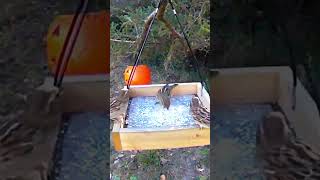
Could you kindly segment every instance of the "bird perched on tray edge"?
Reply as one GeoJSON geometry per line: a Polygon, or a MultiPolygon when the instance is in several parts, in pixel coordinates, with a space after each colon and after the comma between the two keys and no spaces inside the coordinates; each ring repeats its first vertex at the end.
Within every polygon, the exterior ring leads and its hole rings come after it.
{"type": "MultiPolygon", "coordinates": [[[[35,90],[27,99],[27,107],[26,111],[23,111],[16,116],[5,118],[0,125],[0,164],[4,164],[6,163],[12,165],[18,164],[20,163],[14,160],[24,157],[34,157],[47,152],[42,152],[38,150],[36,155],[32,152],[41,145],[48,143],[48,139],[59,127],[62,113],[61,98],[57,95],[62,92],[56,87],[50,84],[44,84],[35,89],[35,90]]],[[[35,168],[38,167],[42,167],[43,165],[31,158],[28,166],[30,166],[30,174],[32,170],[39,171],[41,175],[46,172],[46,168],[35,168]]],[[[24,170],[19,171],[15,170],[15,178],[20,177],[24,173],[24,170]]],[[[8,171],[8,175],[12,172],[8,171]]],[[[25,174],[27,177],[29,174],[25,174]]]]}
{"type": "Polygon", "coordinates": [[[117,121],[123,124],[124,122],[124,117],[125,115],[121,109],[125,108],[125,104],[129,101],[129,95],[128,90],[121,90],[119,96],[114,99],[110,102],[110,119],[114,121],[117,121]]]}
{"type": "Polygon", "coordinates": [[[202,103],[199,98],[200,97],[193,96],[195,97],[192,97],[190,105],[190,110],[193,117],[197,124],[198,125],[199,125],[201,129],[204,127],[209,128],[210,126],[210,112],[202,103]]]}
{"type": "Polygon", "coordinates": [[[158,99],[162,106],[168,110],[169,110],[170,104],[171,106],[171,102],[170,98],[172,97],[171,91],[172,92],[173,89],[177,86],[179,85],[175,83],[175,84],[170,85],[168,84],[164,85],[161,89],[159,89],[156,96],[158,99]]]}
{"type": "Polygon", "coordinates": [[[307,144],[296,138],[294,134],[294,130],[290,127],[288,122],[284,115],[280,112],[271,112],[258,124],[257,133],[257,153],[258,159],[262,160],[262,167],[267,178],[273,180],[279,179],[292,180],[297,180],[304,179],[313,180],[320,179],[320,153],[307,144]]]}
{"type": "Polygon", "coordinates": [[[129,95],[127,90],[121,90],[119,96],[111,101],[110,104],[110,111],[111,113],[120,109],[120,105],[123,103],[128,102],[129,98],[129,95]]]}

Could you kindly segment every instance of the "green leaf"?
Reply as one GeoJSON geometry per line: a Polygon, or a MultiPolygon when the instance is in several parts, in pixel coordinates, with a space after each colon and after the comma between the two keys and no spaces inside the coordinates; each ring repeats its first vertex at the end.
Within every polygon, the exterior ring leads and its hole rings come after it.
{"type": "Polygon", "coordinates": [[[135,176],[130,176],[130,180],[137,180],[139,179],[135,176]]]}

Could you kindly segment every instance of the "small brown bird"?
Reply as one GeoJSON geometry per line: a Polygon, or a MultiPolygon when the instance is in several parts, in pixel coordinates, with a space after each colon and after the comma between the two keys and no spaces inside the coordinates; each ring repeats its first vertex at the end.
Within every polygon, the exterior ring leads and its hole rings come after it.
{"type": "Polygon", "coordinates": [[[200,100],[199,97],[193,96],[190,105],[190,110],[192,115],[196,122],[200,127],[202,129],[204,127],[209,128],[210,126],[210,111],[205,107],[204,106],[200,100]]]}
{"type": "Polygon", "coordinates": [[[163,107],[168,109],[168,111],[171,104],[171,100],[170,99],[172,95],[171,93],[173,89],[177,86],[179,85],[177,84],[171,84],[173,85],[166,84],[166,85],[162,87],[162,88],[158,90],[157,95],[156,95],[159,101],[163,107]]]}
{"type": "Polygon", "coordinates": [[[120,109],[120,106],[121,104],[129,101],[129,94],[128,92],[130,91],[126,90],[121,90],[119,96],[114,99],[110,102],[110,112],[112,112],[116,111],[120,109]]]}
{"type": "Polygon", "coordinates": [[[33,94],[30,99],[29,106],[30,107],[26,112],[25,116],[21,119],[23,122],[23,126],[27,129],[32,129],[36,130],[36,134],[33,139],[38,143],[44,143],[50,134],[50,133],[54,132],[58,127],[59,129],[62,113],[62,102],[61,96],[57,96],[63,93],[56,87],[51,84],[46,84],[48,85],[43,85],[37,88],[33,94]]]}
{"type": "Polygon", "coordinates": [[[257,151],[258,159],[262,160],[262,167],[266,176],[268,180],[300,180],[304,179],[313,180],[320,180],[320,153],[316,151],[310,146],[297,139],[295,136],[292,128],[290,128],[289,124],[282,113],[278,112],[271,112],[258,124],[257,133],[257,151]]]}
{"type": "Polygon", "coordinates": [[[123,123],[125,117],[124,110],[122,111],[120,110],[125,108],[125,104],[128,103],[129,99],[129,91],[127,90],[121,90],[119,96],[114,99],[110,102],[110,119],[113,121],[117,121],[121,123],[123,123]]]}

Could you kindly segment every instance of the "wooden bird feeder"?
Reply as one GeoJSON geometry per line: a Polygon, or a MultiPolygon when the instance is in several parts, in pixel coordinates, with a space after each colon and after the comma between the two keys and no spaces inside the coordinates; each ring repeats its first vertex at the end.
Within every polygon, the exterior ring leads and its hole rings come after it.
{"type": "Polygon", "coordinates": [[[296,109],[292,110],[292,90],[293,83],[292,72],[289,67],[255,67],[251,68],[238,68],[216,69],[212,69],[211,84],[211,90],[215,96],[213,97],[214,99],[213,107],[216,107],[222,104],[230,104],[235,103],[239,104],[256,103],[272,103],[276,104],[280,107],[284,114],[292,125],[296,132],[297,136],[307,143],[320,150],[320,145],[318,141],[320,138],[320,123],[319,112],[315,103],[300,81],[297,82],[296,93],[296,109]]]}
{"type": "MultiPolygon", "coordinates": [[[[113,125],[112,137],[116,151],[133,150],[162,149],[173,148],[177,148],[199,146],[210,145],[210,128],[205,128],[201,129],[197,127],[192,127],[183,129],[161,128],[147,128],[143,129],[125,128],[123,123],[117,122],[113,125]]],[[[64,79],[62,101],[63,110],[65,113],[74,112],[106,112],[107,108],[109,94],[110,90],[108,87],[109,79],[109,75],[81,75],[77,76],[66,76],[64,79]]],[[[180,83],[177,87],[173,89],[172,94],[173,96],[180,95],[197,95],[200,99],[205,107],[210,108],[210,97],[206,90],[202,88],[200,83],[180,83]]],[[[129,94],[130,97],[145,96],[155,96],[157,92],[164,84],[153,84],[151,85],[135,85],[130,87],[129,94]]],[[[126,116],[128,104],[127,104],[125,109],[122,109],[124,116],[126,116]]],[[[52,83],[53,79],[49,78],[45,81],[52,83]]]]}
{"type": "MultiPolygon", "coordinates": [[[[176,129],[174,128],[165,128],[161,127],[153,128],[124,128],[124,121],[120,122],[120,121],[114,124],[112,132],[112,138],[115,146],[115,150],[119,151],[130,150],[142,150],[159,149],[178,148],[198,146],[210,145],[210,128],[205,128],[201,129],[197,127],[183,128],[176,129]]],[[[197,95],[200,99],[205,107],[210,108],[210,99],[209,95],[205,89],[201,87],[201,83],[178,83],[179,85],[173,89],[172,94],[173,96],[180,95],[197,95]]],[[[129,90],[129,96],[130,98],[142,96],[156,96],[158,90],[166,84],[153,84],[151,85],[141,85],[131,86],[129,90]]],[[[126,117],[127,113],[128,105],[129,101],[120,111],[122,111],[123,119],[126,117]]]]}

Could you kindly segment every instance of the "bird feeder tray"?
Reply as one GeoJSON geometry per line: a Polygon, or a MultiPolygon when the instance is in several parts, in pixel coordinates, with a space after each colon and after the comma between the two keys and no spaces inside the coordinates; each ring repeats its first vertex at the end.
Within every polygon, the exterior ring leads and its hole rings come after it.
{"type": "Polygon", "coordinates": [[[319,111],[314,101],[302,84],[299,80],[297,81],[296,94],[296,107],[294,111],[292,108],[292,102],[293,79],[291,68],[284,66],[268,67],[231,68],[219,69],[212,69],[210,78],[211,90],[215,96],[214,99],[213,107],[217,107],[221,105],[236,104],[276,104],[281,110],[292,125],[296,132],[297,136],[310,145],[311,145],[320,150],[320,145],[317,140],[320,139],[320,124],[319,111]]]}
{"type": "MultiPolygon", "coordinates": [[[[210,128],[201,128],[194,126],[180,128],[172,127],[149,127],[145,128],[141,127],[138,128],[134,127],[126,127],[125,121],[130,107],[128,102],[120,109],[122,116],[122,121],[115,121],[112,132],[112,137],[114,144],[115,150],[119,151],[132,150],[140,150],[163,149],[179,148],[199,146],[210,145],[210,128]]],[[[210,97],[206,90],[202,88],[201,83],[179,83],[172,91],[172,96],[197,95],[206,108],[210,109],[210,97]]],[[[151,85],[139,85],[131,86],[128,92],[130,98],[156,96],[158,90],[166,84],[153,84],[151,85]]],[[[126,86],[125,88],[122,90],[126,90],[126,86]]]]}

